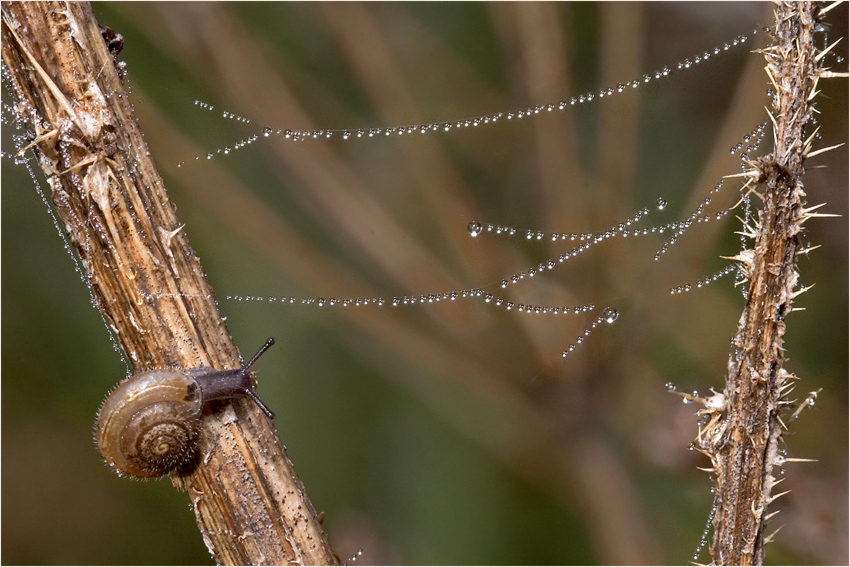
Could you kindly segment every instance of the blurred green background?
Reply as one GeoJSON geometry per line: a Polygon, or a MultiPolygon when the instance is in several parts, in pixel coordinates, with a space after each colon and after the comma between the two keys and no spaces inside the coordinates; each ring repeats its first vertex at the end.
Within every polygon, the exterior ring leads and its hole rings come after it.
{"type": "MultiPolygon", "coordinates": [[[[724,176],[741,170],[729,148],[766,118],[764,60],[750,51],[768,41],[764,32],[741,48],[622,94],[560,113],[460,131],[369,140],[288,142],[278,135],[200,164],[193,159],[270,127],[285,129],[395,126],[470,117],[550,102],[624,82],[704,52],[772,21],[761,3],[374,3],[126,3],[95,3],[98,20],[124,36],[128,87],[148,143],[243,355],[252,353],[270,335],[279,342],[257,365],[260,395],[278,414],[275,424],[341,559],[363,548],[359,563],[442,564],[681,564],[691,560],[712,504],[706,459],[686,448],[697,432],[696,409],[664,391],[666,381],[686,391],[722,388],[730,343],[744,300],[730,277],[685,295],[670,295],[669,288],[714,274],[739,247],[735,218],[694,227],[656,263],[661,237],[607,241],[556,269],[503,292],[497,282],[563,251],[562,245],[466,235],[469,220],[575,233],[604,231],[662,196],[671,204],[646,222],[660,224],[686,217],[724,176]],[[314,308],[226,300],[227,295],[343,297],[423,294],[481,286],[519,303],[615,306],[621,314],[615,325],[599,329],[568,359],[559,355],[596,316],[557,317],[501,312],[481,303],[384,308],[314,308]],[[220,118],[221,109],[251,118],[250,126],[220,118]],[[216,107],[213,113],[198,108],[196,98],[216,107]]],[[[2,162],[2,563],[12,564],[210,564],[185,498],[167,480],[136,482],[120,479],[105,466],[91,437],[98,403],[127,371],[24,168],[2,162]]],[[[848,310],[847,152],[844,148],[813,159],[805,182],[809,201],[843,217],[809,221],[803,240],[822,247],[800,260],[801,283],[815,285],[788,319],[786,368],[801,378],[796,395],[823,388],[815,408],[802,414],[786,437],[789,456],[817,459],[816,463],[790,465],[771,529],[783,528],[768,549],[768,563],[846,564],[848,559],[848,310]]],[[[847,141],[847,80],[823,80],[817,104],[822,147],[847,141]]],[[[826,24],[830,43],[847,31],[847,4],[830,11],[826,24]]],[[[708,211],[735,204],[738,186],[728,180],[708,211]]],[[[11,148],[11,127],[3,125],[4,152],[11,148]]]]}

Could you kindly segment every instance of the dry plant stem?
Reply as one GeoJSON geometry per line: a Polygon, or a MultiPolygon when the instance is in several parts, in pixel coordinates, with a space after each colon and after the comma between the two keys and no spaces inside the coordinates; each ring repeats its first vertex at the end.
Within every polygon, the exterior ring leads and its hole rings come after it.
{"type": "MultiPolygon", "coordinates": [[[[2,57],[18,100],[17,113],[33,132],[33,148],[50,186],[57,211],[80,258],[98,305],[136,371],[165,366],[239,368],[239,355],[220,315],[198,259],[187,240],[147,150],[128,99],[88,3],[58,2],[4,2],[2,6],[2,57]]],[[[223,564],[336,564],[336,560],[304,489],[278,439],[272,423],[251,402],[220,403],[204,416],[197,467],[172,478],[176,487],[189,493],[202,536],[216,562],[223,564]]]]}
{"type": "Polygon", "coordinates": [[[778,481],[772,472],[780,463],[778,444],[784,427],[777,413],[792,376],[783,369],[785,321],[795,296],[798,276],[796,263],[797,237],[803,223],[812,213],[806,209],[802,180],[804,172],[804,129],[812,111],[810,103],[815,91],[818,67],[813,41],[816,5],[808,2],[776,4],[775,13],[774,44],[763,51],[767,61],[766,70],[777,94],[770,114],[774,123],[775,149],[773,154],[750,163],[750,185],[763,202],[756,227],[749,229],[755,245],[735,258],[744,265],[749,281],[747,300],[734,340],[735,351],[729,362],[725,396],[727,419],[713,419],[700,433],[697,446],[711,458],[716,476],[717,506],[711,552],[714,563],[726,565],[762,564],[765,557],[764,526],[770,502],[778,496],[771,493],[778,481]]]}

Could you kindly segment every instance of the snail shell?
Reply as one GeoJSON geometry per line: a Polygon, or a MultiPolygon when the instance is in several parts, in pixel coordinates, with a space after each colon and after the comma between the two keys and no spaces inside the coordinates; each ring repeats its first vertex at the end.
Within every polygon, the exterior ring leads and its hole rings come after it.
{"type": "Polygon", "coordinates": [[[193,457],[200,429],[200,418],[202,407],[201,392],[193,378],[186,372],[178,370],[153,370],[136,375],[121,382],[104,402],[98,414],[96,435],[99,448],[108,462],[119,474],[137,477],[159,477],[185,464],[193,457]]]}
{"type": "Polygon", "coordinates": [[[200,432],[200,421],[205,402],[246,396],[254,401],[269,418],[273,420],[274,414],[260,401],[255,392],[249,368],[275,341],[270,338],[256,355],[240,369],[219,371],[205,367],[189,369],[162,369],[146,371],[123,380],[107,398],[98,412],[95,437],[103,457],[120,475],[144,478],[159,477],[189,464],[194,457],[200,432]]]}

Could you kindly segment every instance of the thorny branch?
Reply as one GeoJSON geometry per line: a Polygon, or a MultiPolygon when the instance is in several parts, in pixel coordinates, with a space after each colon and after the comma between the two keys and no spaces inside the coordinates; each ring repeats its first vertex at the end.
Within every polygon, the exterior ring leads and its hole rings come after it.
{"type": "MultiPolygon", "coordinates": [[[[62,2],[4,2],[2,6],[2,61],[18,100],[16,112],[32,131],[32,147],[50,184],[53,201],[82,263],[101,312],[137,371],[165,366],[239,368],[239,355],[218,311],[198,257],[190,246],[142,137],[117,71],[88,3],[62,2]]],[[[176,487],[188,492],[203,539],[218,564],[336,564],[316,513],[278,439],[273,426],[251,402],[235,401],[232,405],[220,404],[203,416],[198,465],[171,478],[176,487]]]]}
{"type": "MultiPolygon", "coordinates": [[[[714,535],[710,550],[714,564],[726,565],[763,564],[765,556],[765,522],[777,512],[768,513],[769,504],[785,493],[775,494],[773,488],[782,481],[774,476],[774,469],[787,461],[779,444],[788,424],[783,422],[780,410],[793,403],[786,397],[797,378],[783,368],[785,319],[792,311],[793,298],[807,290],[798,288],[798,235],[805,220],[823,215],[815,212],[821,205],[807,208],[802,181],[805,158],[823,150],[813,151],[804,129],[813,111],[812,100],[816,96],[818,79],[828,75],[820,66],[824,53],[816,51],[813,41],[818,7],[812,2],[789,2],[776,4],[772,46],[762,50],[768,64],[765,68],[774,92],[772,109],[768,111],[774,127],[774,153],[749,162],[744,190],[763,201],[754,226],[744,225],[744,233],[753,240],[753,247],[736,255],[749,284],[745,307],[733,339],[734,351],[729,360],[727,381],[723,393],[699,401],[704,403],[703,420],[695,446],[710,458],[716,482],[716,510],[713,522],[714,535]]],[[[799,409],[786,418],[787,423],[799,413],[799,409]]]]}

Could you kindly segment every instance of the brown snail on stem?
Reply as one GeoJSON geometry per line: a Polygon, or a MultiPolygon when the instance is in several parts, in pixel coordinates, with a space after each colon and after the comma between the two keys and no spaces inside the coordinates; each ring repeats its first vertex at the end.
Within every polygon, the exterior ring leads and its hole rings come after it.
{"type": "Polygon", "coordinates": [[[120,475],[145,478],[162,476],[188,463],[194,455],[200,431],[200,419],[203,408],[207,402],[248,396],[271,420],[275,416],[256,394],[249,369],[267,349],[274,344],[274,338],[269,338],[256,354],[239,369],[221,371],[206,367],[186,369],[176,368],[148,370],[123,380],[106,399],[99,410],[96,425],[96,440],[104,458],[120,475]]]}

